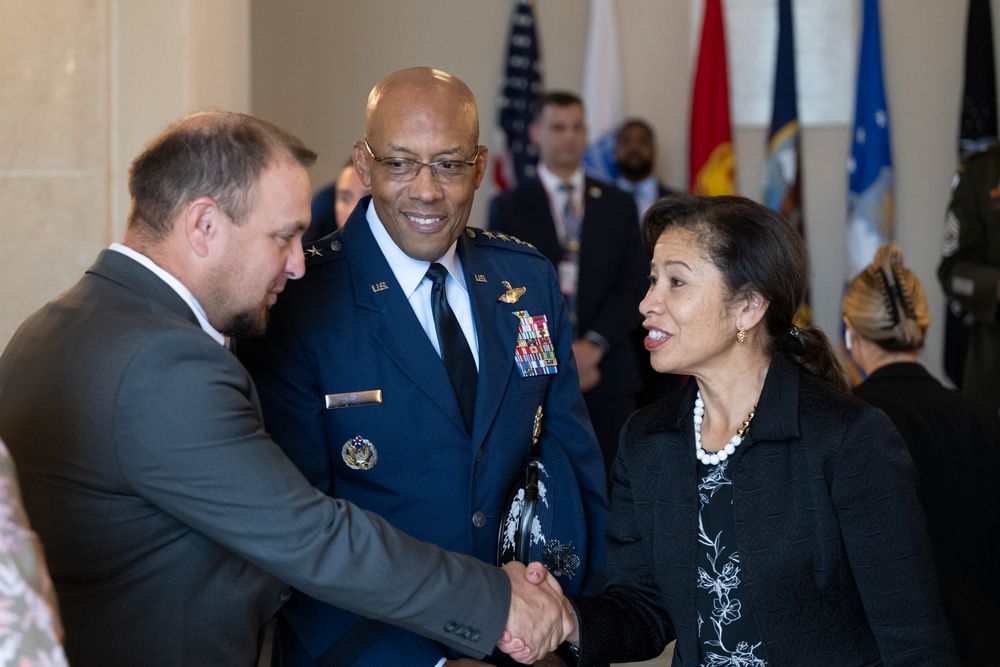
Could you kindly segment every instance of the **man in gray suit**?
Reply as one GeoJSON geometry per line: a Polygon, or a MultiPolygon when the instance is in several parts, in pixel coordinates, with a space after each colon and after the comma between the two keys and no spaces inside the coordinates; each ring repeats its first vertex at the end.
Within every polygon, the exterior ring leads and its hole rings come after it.
{"type": "Polygon", "coordinates": [[[225,337],[263,332],[268,312],[289,279],[301,278],[305,266],[300,240],[310,218],[309,167],[316,155],[295,138],[269,123],[241,114],[213,112],[189,116],[167,129],[138,155],[130,170],[131,210],[124,242],[104,251],[79,283],[26,320],[0,358],[0,431],[20,469],[25,506],[45,546],[66,629],[66,649],[71,665],[108,667],[247,666],[255,662],[261,628],[288,596],[288,583],[330,603],[419,632],[476,657],[489,653],[506,625],[523,660],[553,648],[572,628],[556,586],[530,586],[526,580],[546,577],[540,565],[501,570],[409,538],[376,516],[314,490],[263,431],[255,388],[242,366],[223,346],[225,337]]]}

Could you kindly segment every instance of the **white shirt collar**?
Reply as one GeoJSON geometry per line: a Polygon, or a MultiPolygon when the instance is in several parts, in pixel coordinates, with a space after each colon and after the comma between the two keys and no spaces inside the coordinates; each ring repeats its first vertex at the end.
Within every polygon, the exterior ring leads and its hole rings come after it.
{"type": "MultiPolygon", "coordinates": [[[[370,202],[366,212],[366,219],[377,243],[395,276],[406,298],[409,299],[425,276],[430,265],[428,261],[415,259],[405,254],[395,243],[389,235],[375,210],[374,202],[370,202]]],[[[436,261],[444,266],[464,292],[468,292],[465,280],[457,254],[457,240],[446,251],[443,256],[436,261]]]]}
{"type": "Polygon", "coordinates": [[[180,296],[192,310],[201,328],[220,344],[225,345],[225,337],[213,327],[208,321],[204,310],[192,293],[175,277],[160,267],[147,256],[129,247],[119,243],[112,243],[110,249],[126,256],[141,264],[160,278],[180,296]]]}
{"type": "Polygon", "coordinates": [[[651,192],[658,192],[659,185],[658,180],[655,174],[651,174],[640,181],[634,182],[629,180],[623,176],[618,176],[616,180],[616,184],[619,188],[631,193],[637,193],[647,194],[651,192]]]}
{"type": "Polygon", "coordinates": [[[568,182],[574,186],[573,194],[576,201],[582,201],[585,182],[585,174],[582,168],[578,168],[569,178],[563,179],[556,175],[543,164],[539,164],[537,170],[538,177],[547,191],[552,195],[561,193],[560,186],[564,183],[568,182]]]}
{"type": "Polygon", "coordinates": [[[629,181],[622,176],[617,177],[616,183],[620,188],[632,194],[636,204],[639,217],[641,219],[648,208],[659,199],[659,182],[655,174],[651,174],[639,182],[633,182],[629,181]]]}

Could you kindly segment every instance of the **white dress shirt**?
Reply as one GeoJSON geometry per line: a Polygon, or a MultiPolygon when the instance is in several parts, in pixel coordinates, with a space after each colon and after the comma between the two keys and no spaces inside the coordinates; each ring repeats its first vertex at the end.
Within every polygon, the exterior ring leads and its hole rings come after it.
{"type": "Polygon", "coordinates": [[[540,163],[536,172],[548,196],[550,209],[556,225],[557,234],[561,245],[565,247],[567,243],[567,231],[564,219],[564,212],[566,204],[566,195],[561,187],[565,182],[572,185],[573,206],[578,218],[582,221],[584,213],[584,200],[585,174],[582,168],[578,168],[569,178],[565,179],[560,178],[540,163]]]}
{"type": "Polygon", "coordinates": [[[635,201],[640,220],[648,209],[659,199],[659,183],[655,174],[651,174],[644,179],[638,182],[633,182],[620,175],[616,180],[616,185],[621,189],[632,194],[635,201]]]}
{"type": "MultiPolygon", "coordinates": [[[[369,203],[366,213],[366,218],[374,237],[418,320],[439,356],[441,351],[437,335],[431,303],[432,281],[425,276],[431,262],[410,258],[394,242],[379,219],[373,204],[369,203]]],[[[478,369],[479,365],[479,351],[474,320],[472,316],[470,300],[460,260],[456,252],[457,242],[451,245],[441,258],[435,260],[447,269],[449,276],[445,284],[448,303],[456,317],[467,339],[478,369]]]]}

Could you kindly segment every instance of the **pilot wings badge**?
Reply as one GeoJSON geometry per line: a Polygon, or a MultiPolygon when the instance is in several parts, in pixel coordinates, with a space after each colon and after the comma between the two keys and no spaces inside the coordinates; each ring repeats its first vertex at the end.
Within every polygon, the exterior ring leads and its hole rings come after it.
{"type": "Polygon", "coordinates": [[[526,287],[523,286],[515,288],[507,281],[501,281],[506,288],[505,293],[500,296],[497,300],[504,303],[513,304],[517,302],[526,292],[526,287]]]}

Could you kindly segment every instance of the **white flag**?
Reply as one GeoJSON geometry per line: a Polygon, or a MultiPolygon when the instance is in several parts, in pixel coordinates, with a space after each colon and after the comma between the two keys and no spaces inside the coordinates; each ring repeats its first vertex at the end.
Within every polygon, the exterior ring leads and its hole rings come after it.
{"type": "Polygon", "coordinates": [[[582,94],[590,140],[583,159],[585,171],[593,177],[613,183],[617,175],[614,154],[616,134],[623,119],[623,106],[622,79],[616,10],[614,0],[591,0],[591,5],[582,94]]]}

